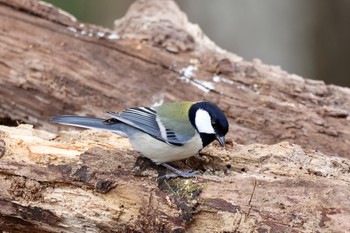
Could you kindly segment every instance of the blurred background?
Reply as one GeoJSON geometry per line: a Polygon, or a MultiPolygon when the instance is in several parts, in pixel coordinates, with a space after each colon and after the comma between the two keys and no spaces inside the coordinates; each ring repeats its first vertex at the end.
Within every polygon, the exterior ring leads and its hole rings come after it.
{"type": "MultiPolygon", "coordinates": [[[[217,45],[242,57],[246,60],[257,58],[267,64],[279,66],[288,72],[296,74],[306,78],[323,80],[327,83],[350,87],[350,0],[266,0],[262,1],[258,0],[177,0],[178,5],[188,16],[190,21],[199,25],[202,29],[217,45]]],[[[69,12],[81,21],[101,25],[112,28],[114,19],[123,17],[129,6],[134,1],[126,0],[46,0],[49,2],[69,12]]]]}

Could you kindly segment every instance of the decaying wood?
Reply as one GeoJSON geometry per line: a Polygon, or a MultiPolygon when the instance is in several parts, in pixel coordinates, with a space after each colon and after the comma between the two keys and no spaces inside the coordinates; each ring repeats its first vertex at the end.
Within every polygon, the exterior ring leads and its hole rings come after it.
{"type": "Polygon", "coordinates": [[[0,128],[0,231],[21,232],[134,232],[309,232],[325,231],[336,232],[350,231],[349,217],[350,165],[348,150],[350,143],[349,111],[350,107],[350,90],[291,75],[276,67],[264,65],[259,61],[248,62],[219,48],[204,35],[197,26],[192,25],[172,1],[136,1],[125,16],[115,22],[115,31],[79,22],[64,12],[32,0],[0,0],[0,121],[12,126],[20,122],[32,123],[36,128],[57,132],[58,126],[48,123],[52,115],[70,113],[99,116],[106,110],[120,110],[126,107],[152,104],[160,101],[195,100],[206,99],[218,104],[228,116],[230,121],[229,145],[224,150],[213,145],[197,157],[175,164],[181,167],[203,170],[204,174],[195,179],[176,179],[168,181],[158,179],[165,171],[138,157],[126,140],[109,133],[99,133],[91,131],[50,133],[33,129],[27,125],[0,128]],[[254,144],[244,146],[235,143],[247,144],[260,142],[274,145],[254,144]]]}
{"type": "Polygon", "coordinates": [[[123,232],[127,231],[148,232],[220,232],[315,232],[319,231],[342,232],[350,230],[349,186],[350,180],[350,161],[337,157],[328,157],[312,150],[304,150],[299,146],[284,142],[270,146],[257,144],[246,146],[241,146],[230,142],[226,150],[218,148],[214,145],[202,152],[202,157],[188,159],[188,164],[206,171],[196,179],[179,179],[164,181],[156,178],[165,171],[150,167],[145,170],[133,164],[138,154],[130,149],[128,141],[110,133],[88,131],[80,132],[62,132],[56,136],[47,132],[35,130],[28,126],[22,125],[15,128],[1,126],[0,131],[1,151],[4,151],[0,160],[0,195],[1,199],[0,220],[2,230],[14,232],[123,232]]]}
{"type": "Polygon", "coordinates": [[[285,72],[277,67],[265,65],[258,61],[248,62],[237,56],[221,50],[202,33],[198,27],[188,22],[186,17],[172,1],[136,1],[124,18],[117,20],[115,32],[99,27],[80,23],[55,8],[51,8],[34,1],[16,0],[12,1],[0,0],[0,104],[0,117],[6,121],[30,123],[42,129],[57,130],[56,126],[49,123],[49,119],[52,115],[61,114],[103,115],[102,113],[109,110],[117,111],[132,106],[149,105],[159,101],[198,100],[206,99],[216,103],[225,110],[230,119],[231,126],[230,137],[236,142],[246,144],[259,142],[270,144],[285,140],[298,144],[310,149],[317,149],[327,154],[349,157],[350,137],[349,115],[350,103],[350,89],[325,84],[321,81],[308,80],[285,72]]]}

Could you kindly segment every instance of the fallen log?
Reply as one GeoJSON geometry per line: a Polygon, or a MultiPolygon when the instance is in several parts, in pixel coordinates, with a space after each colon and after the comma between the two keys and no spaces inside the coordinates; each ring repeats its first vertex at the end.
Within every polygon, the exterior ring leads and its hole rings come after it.
{"type": "Polygon", "coordinates": [[[186,17],[172,1],[136,1],[122,19],[116,21],[115,31],[93,25],[84,24],[58,9],[33,0],[0,1],[0,119],[8,125],[18,125],[19,121],[36,126],[0,127],[0,231],[11,232],[250,232],[337,232],[350,231],[349,221],[350,208],[348,204],[350,164],[348,150],[350,142],[349,111],[349,89],[330,85],[289,74],[279,68],[263,64],[257,60],[250,62],[219,48],[204,35],[198,27],[188,22],[186,17]],[[230,118],[229,144],[224,150],[213,145],[203,151],[200,156],[176,163],[178,167],[202,170],[203,174],[196,179],[159,179],[166,171],[137,156],[127,141],[112,134],[91,131],[50,133],[62,129],[48,122],[51,116],[64,113],[97,116],[108,110],[120,110],[126,107],[146,105],[167,101],[207,99],[219,105],[230,118]]]}
{"type": "Polygon", "coordinates": [[[188,100],[209,100],[219,105],[228,115],[231,124],[230,137],[236,142],[243,144],[258,143],[271,144],[286,140],[310,149],[317,149],[329,155],[336,155],[349,158],[350,138],[349,112],[350,106],[350,89],[325,84],[321,81],[304,79],[295,75],[289,74],[277,67],[263,64],[258,60],[250,62],[219,48],[204,35],[197,26],[188,22],[186,15],[171,1],[136,1],[122,19],[116,21],[114,31],[93,25],[83,24],[62,11],[33,0],[0,0],[0,33],[0,117],[4,123],[15,125],[17,121],[32,124],[39,128],[54,131],[58,126],[49,123],[49,119],[52,115],[63,114],[74,114],[100,116],[106,111],[116,111],[133,106],[150,105],[165,101],[188,100]]]}
{"type": "Polygon", "coordinates": [[[226,149],[222,149],[217,145],[213,145],[203,151],[200,156],[189,159],[186,164],[178,162],[177,166],[196,168],[205,172],[196,179],[179,179],[167,180],[159,179],[165,172],[163,168],[136,163],[137,153],[131,149],[127,140],[106,132],[82,131],[62,132],[57,135],[33,129],[26,124],[15,128],[0,126],[1,151],[0,168],[1,197],[0,222],[2,231],[19,232],[183,232],[315,232],[320,231],[341,232],[350,230],[349,218],[350,210],[348,202],[350,177],[350,161],[339,157],[329,157],[313,150],[303,150],[300,146],[284,142],[272,145],[253,144],[246,147],[230,142],[226,149]]]}

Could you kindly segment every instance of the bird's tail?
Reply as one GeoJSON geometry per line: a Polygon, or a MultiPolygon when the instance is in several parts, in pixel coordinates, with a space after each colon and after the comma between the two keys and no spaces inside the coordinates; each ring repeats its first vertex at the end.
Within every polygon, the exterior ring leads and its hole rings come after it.
{"type": "Polygon", "coordinates": [[[66,125],[74,126],[84,128],[95,129],[102,130],[111,131],[121,136],[126,137],[127,137],[126,133],[122,131],[121,130],[121,124],[116,122],[115,124],[105,123],[105,119],[99,118],[70,115],[63,115],[61,116],[55,116],[51,118],[51,122],[66,125]]]}

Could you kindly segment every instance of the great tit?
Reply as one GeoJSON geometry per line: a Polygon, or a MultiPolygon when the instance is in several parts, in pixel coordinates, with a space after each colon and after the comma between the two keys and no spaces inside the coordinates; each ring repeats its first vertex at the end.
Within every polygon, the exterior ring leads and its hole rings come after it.
{"type": "Polygon", "coordinates": [[[121,136],[129,138],[132,147],[146,157],[152,160],[154,163],[162,165],[176,173],[173,176],[192,177],[198,172],[187,172],[181,171],[167,164],[168,162],[185,159],[196,154],[214,140],[218,140],[222,147],[225,143],[225,136],[228,132],[229,126],[227,119],[223,111],[213,104],[208,102],[173,102],[154,107],[133,107],[120,112],[105,112],[111,117],[107,119],[69,115],[57,116],[51,118],[51,122],[67,125],[111,131],[121,136]]]}

